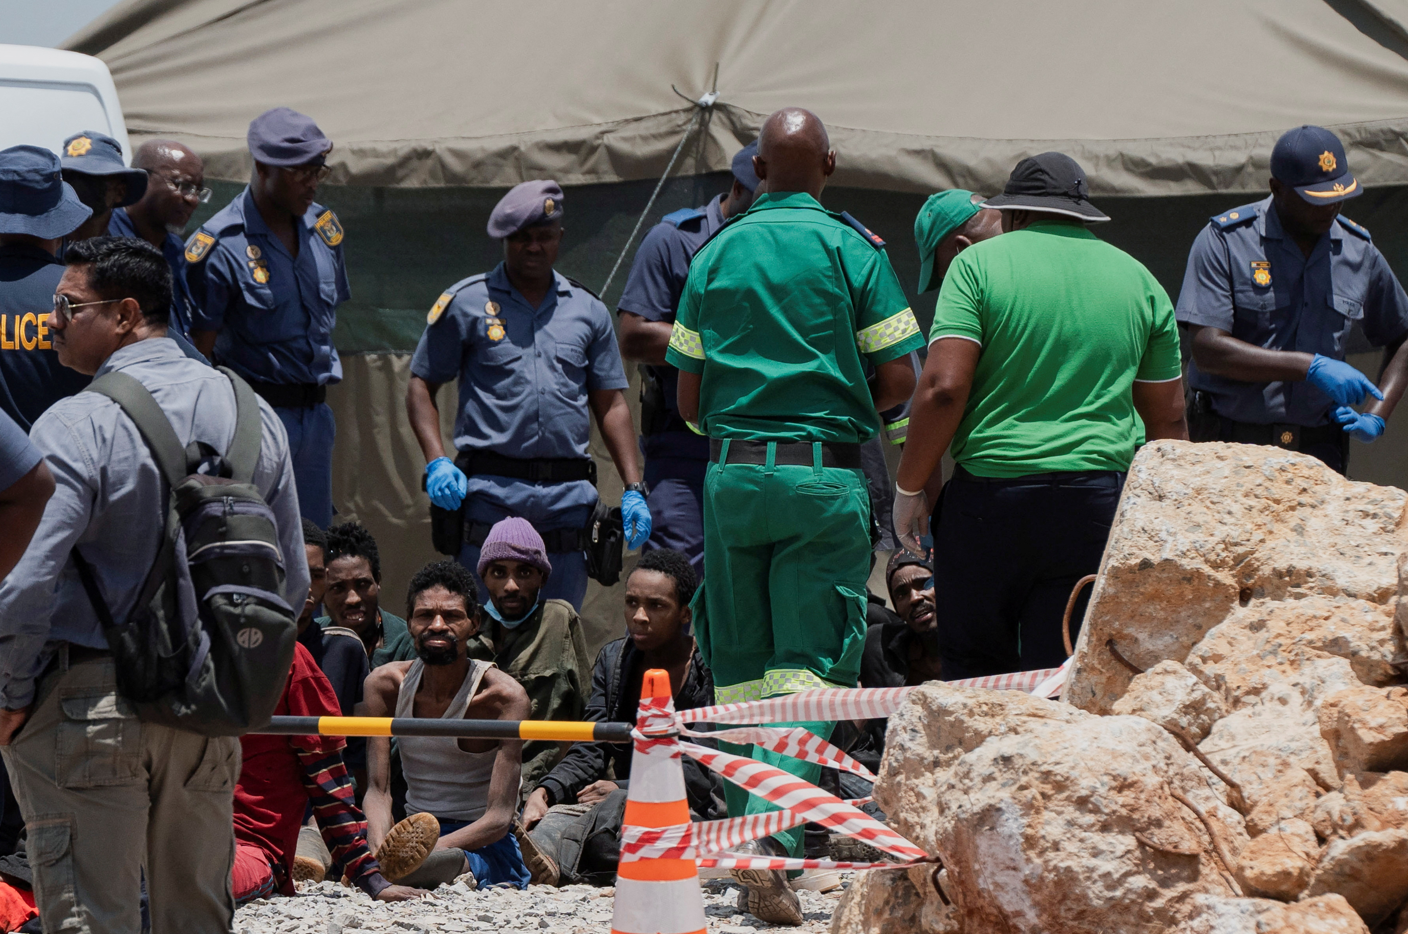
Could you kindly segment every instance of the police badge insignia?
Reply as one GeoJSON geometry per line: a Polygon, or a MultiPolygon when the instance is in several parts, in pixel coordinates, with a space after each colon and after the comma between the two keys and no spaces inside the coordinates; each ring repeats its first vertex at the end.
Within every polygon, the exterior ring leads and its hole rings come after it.
{"type": "Polygon", "coordinates": [[[1334,155],[1326,149],[1319,157],[1318,163],[1321,170],[1328,173],[1334,171],[1337,166],[1337,161],[1334,155]]]}
{"type": "Polygon", "coordinates": [[[326,210],[315,222],[314,228],[318,234],[329,247],[335,247],[343,241],[344,231],[332,210],[326,210]]]}
{"type": "Polygon", "coordinates": [[[252,244],[247,246],[246,251],[248,258],[252,260],[256,260],[260,259],[262,252],[258,246],[252,244]]]}
{"type": "Polygon", "coordinates": [[[262,261],[250,261],[248,264],[251,269],[251,275],[255,282],[262,285],[268,283],[270,277],[267,265],[262,261]]]}
{"type": "Polygon", "coordinates": [[[452,292],[444,292],[439,297],[427,314],[427,325],[433,325],[438,321],[453,298],[452,292]]]}
{"type": "Polygon", "coordinates": [[[544,213],[546,217],[552,217],[556,206],[553,198],[546,198],[544,202],[544,213]]]}
{"type": "Polygon", "coordinates": [[[505,331],[500,323],[492,323],[487,327],[486,334],[489,340],[496,342],[502,340],[505,336],[505,331]]]}
{"type": "Polygon", "coordinates": [[[1271,278],[1270,263],[1266,261],[1252,261],[1251,264],[1253,282],[1256,286],[1264,288],[1270,285],[1272,280],[1271,278]]]}
{"type": "Polygon", "coordinates": [[[498,316],[501,307],[494,301],[490,300],[485,303],[484,310],[487,316],[494,317],[498,316]]]}
{"type": "Polygon", "coordinates": [[[187,243],[184,253],[185,259],[191,263],[199,262],[206,256],[210,249],[216,242],[216,238],[199,230],[187,243]]]}
{"type": "Polygon", "coordinates": [[[70,157],[78,157],[87,154],[92,149],[92,142],[87,136],[79,136],[70,142],[66,149],[66,155],[70,157]]]}

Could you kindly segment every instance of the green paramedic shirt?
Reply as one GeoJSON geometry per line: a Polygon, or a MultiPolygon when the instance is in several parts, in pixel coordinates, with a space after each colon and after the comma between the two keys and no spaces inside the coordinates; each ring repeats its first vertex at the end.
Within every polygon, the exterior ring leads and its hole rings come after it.
{"type": "Polygon", "coordinates": [[[956,337],[977,341],[982,347],[969,398],[951,449],[954,460],[975,475],[1000,479],[1054,471],[1127,470],[1144,429],[1131,403],[1133,381],[1169,381],[1181,376],[1179,344],[1173,308],[1165,291],[1142,264],[1081,226],[1057,222],[1042,222],[977,244],[957,255],[943,282],[929,339],[956,337]]]}
{"type": "Polygon", "coordinates": [[[828,212],[806,192],[761,195],[750,209],[720,230],[693,258],[665,359],[682,370],[701,375],[700,430],[713,438],[858,442],[877,436],[879,427],[861,356],[878,365],[923,347],[921,332],[887,256],[846,220],[828,212]]]}

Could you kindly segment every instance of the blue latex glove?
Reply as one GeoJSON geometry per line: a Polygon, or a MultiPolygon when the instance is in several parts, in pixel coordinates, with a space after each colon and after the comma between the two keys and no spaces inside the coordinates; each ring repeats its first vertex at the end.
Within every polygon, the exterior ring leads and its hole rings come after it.
{"type": "Polygon", "coordinates": [[[1382,418],[1376,415],[1367,413],[1359,413],[1347,406],[1340,406],[1333,412],[1333,417],[1343,428],[1347,432],[1360,441],[1366,443],[1371,443],[1381,436],[1385,429],[1385,424],[1382,418]]]}
{"type": "Polygon", "coordinates": [[[1366,394],[1382,400],[1383,396],[1374,384],[1362,373],[1347,363],[1316,354],[1307,372],[1307,380],[1341,406],[1362,404],[1366,394]]]}
{"type": "Polygon", "coordinates": [[[443,509],[454,510],[459,508],[467,491],[467,476],[447,457],[442,456],[430,462],[426,467],[427,491],[433,504],[443,509]]]}
{"type": "Polygon", "coordinates": [[[638,491],[625,491],[622,496],[621,505],[623,524],[625,529],[628,547],[634,551],[644,544],[651,534],[652,526],[652,518],[644,497],[638,491]]]}

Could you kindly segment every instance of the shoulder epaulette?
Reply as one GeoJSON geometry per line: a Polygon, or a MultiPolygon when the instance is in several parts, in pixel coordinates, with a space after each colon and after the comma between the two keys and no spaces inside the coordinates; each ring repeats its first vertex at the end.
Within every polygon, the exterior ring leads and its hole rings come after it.
{"type": "Polygon", "coordinates": [[[695,208],[685,208],[667,214],[662,218],[662,222],[668,223],[677,228],[685,223],[707,217],[707,208],[695,208]]]}
{"type": "Polygon", "coordinates": [[[1358,235],[1367,241],[1372,242],[1372,237],[1367,229],[1342,215],[1338,215],[1337,220],[1347,229],[1358,235]]]}
{"type": "Polygon", "coordinates": [[[466,278],[454,284],[441,293],[427,315],[427,325],[434,325],[439,321],[450,304],[454,300],[458,293],[468,286],[482,282],[487,278],[487,272],[466,278]]]}
{"type": "Polygon", "coordinates": [[[600,296],[593,290],[577,280],[570,277],[565,277],[570,284],[586,292],[599,301],[601,301],[600,296]]]}
{"type": "Polygon", "coordinates": [[[862,235],[874,248],[881,249],[886,245],[886,241],[866,227],[854,217],[847,212],[843,211],[838,215],[839,219],[846,223],[862,235]]]}
{"type": "Polygon", "coordinates": [[[1258,215],[1258,210],[1256,204],[1241,206],[1226,212],[1212,216],[1209,221],[1221,230],[1226,230],[1255,220],[1258,215]]]}

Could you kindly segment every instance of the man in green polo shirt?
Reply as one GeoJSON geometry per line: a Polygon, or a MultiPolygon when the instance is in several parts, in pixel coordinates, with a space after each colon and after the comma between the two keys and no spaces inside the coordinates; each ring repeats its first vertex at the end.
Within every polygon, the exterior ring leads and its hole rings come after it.
{"type": "MultiPolygon", "coordinates": [[[[717,702],[738,702],[818,688],[855,686],[863,644],[870,551],[868,498],[858,448],[880,431],[878,412],[905,401],[913,390],[914,374],[907,354],[923,346],[919,328],[887,257],[861,224],[823,209],[817,200],[836,163],[823,124],[806,110],[784,109],[768,117],[753,167],[768,191],[718,232],[694,257],[665,359],[680,370],[678,397],[680,414],[710,437],[711,457],[704,488],[705,580],[692,605],[699,648],[714,677],[717,702]],[[862,356],[876,369],[868,389],[862,356]]],[[[739,906],[773,923],[801,923],[800,909],[780,873],[736,872],[746,887],[739,906]]],[[[814,782],[820,768],[754,749],[753,756],[814,782]]],[[[758,813],[768,806],[728,785],[729,814],[758,813]]],[[[801,855],[801,827],[762,847],[801,855]]],[[[825,738],[831,724],[804,724],[825,738]]]]}
{"type": "MultiPolygon", "coordinates": [[[[1129,464],[1142,437],[1186,439],[1178,337],[1173,309],[1165,291],[1139,261],[1095,237],[1085,225],[1109,219],[1088,201],[1086,177],[1077,162],[1060,153],[1045,153],[1019,162],[1001,195],[983,203],[1002,212],[1003,236],[970,246],[951,262],[937,302],[928,360],[912,405],[910,432],[897,477],[896,527],[907,548],[917,551],[930,511],[922,488],[949,447],[957,466],[934,511],[935,588],[943,597],[939,649],[946,678],[963,678],[1058,666],[1064,659],[1060,621],[1070,592],[1081,577],[1097,571],[1129,464]]],[[[1073,636],[1084,610],[1080,606],[1072,621],[1073,636]]]]}

